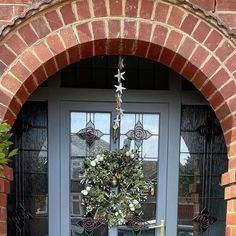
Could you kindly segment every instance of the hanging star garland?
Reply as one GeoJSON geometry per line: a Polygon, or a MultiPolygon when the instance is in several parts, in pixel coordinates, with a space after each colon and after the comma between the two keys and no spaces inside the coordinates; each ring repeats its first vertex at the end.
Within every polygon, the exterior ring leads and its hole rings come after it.
{"type": "Polygon", "coordinates": [[[121,106],[122,106],[122,98],[123,90],[127,89],[124,87],[122,87],[122,80],[125,80],[124,76],[125,72],[126,71],[122,71],[124,68],[124,63],[123,65],[124,60],[120,55],[118,63],[118,73],[113,77],[117,78],[118,85],[115,85],[116,91],[115,90],[116,96],[115,94],[116,100],[116,118],[114,119],[112,129],[113,127],[113,137],[114,143],[117,139],[118,137],[118,133],[120,126],[120,122],[122,114],[123,116],[124,110],[121,106]]]}

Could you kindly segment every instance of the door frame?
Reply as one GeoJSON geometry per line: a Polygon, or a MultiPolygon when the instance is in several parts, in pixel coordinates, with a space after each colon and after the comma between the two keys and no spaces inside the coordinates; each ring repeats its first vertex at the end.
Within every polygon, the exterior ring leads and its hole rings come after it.
{"type": "MultiPolygon", "coordinates": [[[[61,182],[60,188],[61,197],[60,201],[61,209],[61,235],[70,235],[70,195],[71,197],[70,188],[70,167],[70,113],[78,111],[79,112],[107,112],[111,113],[112,117],[115,117],[115,112],[111,112],[115,110],[115,102],[106,103],[108,102],[74,102],[62,101],[60,104],[60,144],[61,152],[60,150],[61,182]]],[[[157,208],[156,217],[157,215],[157,222],[159,225],[161,220],[166,219],[166,213],[167,173],[166,171],[168,158],[167,157],[168,126],[168,104],[152,103],[135,103],[124,103],[123,106],[127,112],[136,113],[156,113],[160,114],[159,148],[158,150],[159,154],[158,161],[158,185],[157,208]]],[[[110,231],[108,235],[116,236],[116,231],[110,231]]],[[[111,142],[111,148],[115,148],[115,144],[111,142]]]]}
{"type": "MultiPolygon", "coordinates": [[[[60,177],[60,131],[59,127],[60,123],[60,105],[61,101],[77,101],[81,102],[90,100],[97,101],[103,101],[114,102],[114,90],[90,89],[69,89],[60,87],[60,72],[48,81],[48,87],[41,87],[33,94],[29,98],[30,101],[48,101],[48,157],[49,155],[48,164],[48,187],[49,199],[48,203],[49,219],[49,236],[65,236],[60,234],[60,227],[57,227],[61,224],[60,193],[60,184],[58,180],[60,177]]],[[[181,80],[179,75],[171,71],[169,72],[169,91],[145,91],[129,90],[125,91],[125,101],[130,102],[138,102],[163,103],[168,104],[169,113],[168,122],[168,165],[167,174],[168,178],[167,185],[167,201],[171,203],[166,205],[167,219],[166,235],[177,236],[178,192],[178,182],[176,185],[171,179],[179,179],[179,158],[180,136],[180,127],[181,105],[207,105],[207,103],[198,91],[185,91],[181,90],[181,80]]]]}

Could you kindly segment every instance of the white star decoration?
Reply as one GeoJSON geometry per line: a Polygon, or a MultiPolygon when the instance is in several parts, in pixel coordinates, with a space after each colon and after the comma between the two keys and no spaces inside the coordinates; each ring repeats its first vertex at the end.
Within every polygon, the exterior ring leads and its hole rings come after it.
{"type": "Polygon", "coordinates": [[[119,128],[119,125],[120,119],[118,115],[117,115],[115,120],[114,118],[114,122],[119,128]]]}
{"type": "Polygon", "coordinates": [[[114,75],[116,76],[113,76],[117,78],[119,83],[122,81],[120,80],[124,80],[126,79],[122,76],[126,73],[124,72],[120,72],[119,68],[118,70],[118,74],[114,75]]]}
{"type": "Polygon", "coordinates": [[[121,108],[116,108],[116,109],[120,115],[124,115],[123,114],[125,110],[121,108]]]}
{"type": "Polygon", "coordinates": [[[126,79],[124,77],[125,71],[120,71],[124,68],[123,59],[120,55],[118,63],[118,71],[116,75],[113,77],[116,77],[118,81],[118,85],[114,85],[116,89],[116,110],[117,112],[115,120],[114,118],[112,129],[113,127],[113,139],[115,143],[118,137],[120,124],[121,115],[122,116],[124,112],[124,109],[121,108],[122,102],[122,96],[123,90],[127,89],[124,87],[122,87],[122,85],[121,81],[126,79]]]}
{"type": "Polygon", "coordinates": [[[127,88],[122,87],[122,83],[117,84],[119,85],[115,85],[116,89],[116,94],[118,91],[121,95],[122,94],[122,90],[125,90],[127,88]]]}
{"type": "Polygon", "coordinates": [[[120,120],[119,116],[117,115],[115,120],[113,121],[115,122],[119,122],[120,120]]]}

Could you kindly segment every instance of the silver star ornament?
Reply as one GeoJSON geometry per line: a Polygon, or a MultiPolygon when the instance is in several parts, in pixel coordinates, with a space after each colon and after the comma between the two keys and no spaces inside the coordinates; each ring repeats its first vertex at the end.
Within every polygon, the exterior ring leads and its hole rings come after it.
{"type": "Polygon", "coordinates": [[[116,108],[116,109],[119,113],[120,115],[124,115],[123,114],[125,110],[121,108],[116,108]]]}
{"type": "Polygon", "coordinates": [[[118,70],[118,74],[117,74],[113,77],[116,77],[118,80],[119,83],[121,80],[125,80],[126,79],[122,76],[126,73],[124,72],[120,72],[120,70],[118,70]]]}
{"type": "Polygon", "coordinates": [[[116,89],[116,94],[118,91],[121,95],[122,94],[122,90],[125,90],[127,88],[122,87],[122,83],[118,84],[120,85],[115,85],[116,89]]]}

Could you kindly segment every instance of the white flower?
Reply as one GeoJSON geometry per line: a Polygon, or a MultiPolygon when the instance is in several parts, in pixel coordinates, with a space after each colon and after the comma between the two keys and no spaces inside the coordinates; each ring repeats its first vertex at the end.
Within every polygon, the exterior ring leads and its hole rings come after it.
{"type": "Polygon", "coordinates": [[[133,207],[130,208],[131,211],[135,211],[135,208],[133,207]]]}
{"type": "Polygon", "coordinates": [[[131,208],[135,207],[134,206],[134,204],[130,203],[129,206],[131,208]]]}
{"type": "Polygon", "coordinates": [[[101,156],[98,154],[96,157],[96,159],[98,159],[99,160],[101,156]]]}
{"type": "Polygon", "coordinates": [[[91,166],[95,167],[96,165],[96,161],[94,160],[92,161],[91,161],[90,165],[91,163],[91,166]]]}
{"type": "Polygon", "coordinates": [[[133,199],[133,204],[136,205],[139,203],[136,199],[134,201],[133,199]]]}
{"type": "Polygon", "coordinates": [[[101,161],[105,160],[104,159],[103,155],[102,157],[101,155],[99,159],[97,160],[101,161]]]}
{"type": "Polygon", "coordinates": [[[128,151],[126,153],[127,158],[128,157],[132,154],[128,151]]]}
{"type": "Polygon", "coordinates": [[[118,216],[119,213],[117,212],[115,212],[115,216],[118,216]]]}
{"type": "Polygon", "coordinates": [[[81,193],[86,196],[87,194],[88,196],[88,191],[86,190],[82,190],[81,193]]]}
{"type": "Polygon", "coordinates": [[[88,192],[92,189],[91,188],[90,186],[87,186],[86,189],[88,192]]]}
{"type": "Polygon", "coordinates": [[[133,154],[131,154],[130,157],[133,158],[136,156],[133,154]]]}

